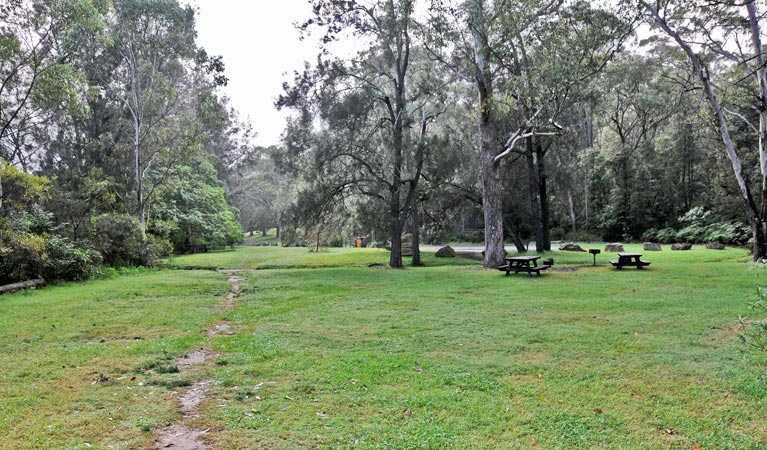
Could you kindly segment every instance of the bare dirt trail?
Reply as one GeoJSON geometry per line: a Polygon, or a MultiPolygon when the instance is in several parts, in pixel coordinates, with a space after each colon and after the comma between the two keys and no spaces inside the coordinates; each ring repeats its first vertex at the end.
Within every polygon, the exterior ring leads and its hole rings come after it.
{"type": "MultiPolygon", "coordinates": [[[[158,431],[154,449],[190,450],[211,450],[209,446],[202,441],[201,437],[206,434],[209,430],[195,430],[183,425],[190,419],[196,417],[197,407],[207,398],[208,388],[213,382],[209,381],[198,381],[178,396],[179,407],[182,417],[178,422],[158,431]]],[[[203,347],[175,361],[181,372],[193,372],[209,363],[217,355],[209,349],[203,347]]],[[[242,277],[231,275],[228,280],[231,286],[230,291],[221,301],[219,309],[222,313],[230,311],[236,306],[236,298],[241,292],[240,282],[246,279],[242,277]]],[[[230,333],[230,325],[220,322],[209,327],[204,333],[211,338],[230,333]]]]}

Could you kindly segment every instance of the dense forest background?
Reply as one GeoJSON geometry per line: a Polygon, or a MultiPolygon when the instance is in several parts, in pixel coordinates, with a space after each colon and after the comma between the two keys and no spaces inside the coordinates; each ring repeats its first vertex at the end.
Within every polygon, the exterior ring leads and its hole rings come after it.
{"type": "Polygon", "coordinates": [[[5,0],[0,7],[0,283],[39,276],[49,279],[83,279],[103,266],[146,265],[161,257],[202,245],[217,249],[240,242],[244,233],[276,228],[282,245],[348,245],[356,236],[392,248],[391,267],[402,267],[402,240],[411,242],[418,265],[418,242],[486,242],[485,266],[494,266],[505,241],[521,250],[550,251],[552,240],[599,241],[719,242],[753,247],[755,257],[764,256],[767,86],[761,40],[764,15],[753,2],[625,2],[607,7],[586,1],[528,0],[505,1],[311,0],[315,14],[298,27],[306,38],[318,38],[318,58],[275,93],[276,106],[292,112],[279,147],[254,147],[251,126],[242,121],[218,88],[227,83],[223,61],[195,45],[195,11],[172,0],[5,0]],[[333,56],[333,44],[350,36],[358,38],[363,47],[353,59],[333,56]]]}

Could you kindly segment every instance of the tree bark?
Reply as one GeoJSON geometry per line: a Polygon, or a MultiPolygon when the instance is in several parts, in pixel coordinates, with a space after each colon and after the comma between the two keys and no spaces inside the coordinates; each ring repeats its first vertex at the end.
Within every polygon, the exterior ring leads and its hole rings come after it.
{"type": "Polygon", "coordinates": [[[540,218],[542,241],[544,251],[551,251],[550,220],[550,204],[547,189],[547,174],[544,160],[546,151],[543,147],[540,141],[541,137],[535,138],[535,147],[537,166],[538,185],[540,206],[540,218]]]}
{"type": "Polygon", "coordinates": [[[574,205],[574,201],[572,191],[568,189],[567,193],[568,201],[568,207],[571,223],[571,229],[573,233],[577,233],[577,222],[576,213],[574,205]]]}
{"type": "Polygon", "coordinates": [[[46,285],[46,281],[41,278],[31,280],[0,286],[0,294],[9,293],[25,289],[41,287],[46,285]]]}
{"type": "Polygon", "coordinates": [[[418,209],[418,202],[414,200],[411,207],[411,227],[412,247],[413,251],[412,262],[412,266],[422,266],[421,257],[419,245],[420,245],[420,228],[418,209]]]}
{"type": "Polygon", "coordinates": [[[516,249],[518,253],[526,253],[527,249],[525,245],[515,227],[511,222],[505,221],[504,224],[509,233],[510,237],[511,237],[516,249]]]}
{"type": "Polygon", "coordinates": [[[525,140],[526,146],[526,155],[528,174],[529,194],[531,206],[531,212],[534,223],[536,252],[543,252],[545,248],[543,240],[543,236],[539,198],[539,184],[536,175],[536,154],[531,136],[525,140]]]}
{"type": "Polygon", "coordinates": [[[475,81],[477,86],[479,101],[478,125],[480,137],[480,153],[483,191],[483,201],[485,245],[485,254],[483,264],[485,268],[494,268],[503,264],[504,260],[503,227],[500,167],[495,158],[498,154],[497,143],[492,101],[493,92],[492,75],[485,59],[489,51],[486,35],[481,31],[485,24],[484,8],[482,0],[471,0],[471,16],[474,43],[475,59],[475,81]]]}

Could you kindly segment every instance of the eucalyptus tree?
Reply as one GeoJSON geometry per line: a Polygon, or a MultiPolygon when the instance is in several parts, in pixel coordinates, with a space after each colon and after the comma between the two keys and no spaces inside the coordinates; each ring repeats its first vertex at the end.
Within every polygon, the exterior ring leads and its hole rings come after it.
{"type": "Polygon", "coordinates": [[[120,0],[115,3],[115,22],[112,29],[114,43],[113,50],[119,58],[119,63],[112,78],[105,81],[105,87],[118,99],[129,116],[132,126],[131,137],[135,188],[136,216],[143,231],[146,227],[146,209],[147,203],[163,176],[155,177],[150,181],[149,171],[161,164],[168,170],[181,156],[181,152],[187,148],[181,142],[172,142],[180,137],[172,129],[181,129],[184,122],[178,113],[181,108],[182,91],[187,80],[186,64],[193,61],[196,53],[193,8],[182,8],[175,0],[120,0]]]}
{"type": "MultiPolygon", "coordinates": [[[[73,55],[78,55],[81,37],[98,33],[103,26],[103,21],[109,2],[102,0],[79,0],[75,1],[53,0],[9,0],[0,4],[0,159],[28,170],[33,163],[34,152],[39,146],[32,142],[32,132],[45,118],[46,107],[55,105],[61,109],[83,108],[84,85],[80,72],[70,64],[73,55]]],[[[0,209],[2,206],[2,180],[0,176],[0,209]]]]}
{"type": "MultiPolygon", "coordinates": [[[[474,83],[478,94],[477,111],[485,225],[485,267],[495,267],[503,262],[503,231],[501,163],[519,150],[516,145],[525,143],[530,171],[531,206],[538,222],[538,251],[545,248],[539,196],[546,193],[545,171],[543,160],[545,148],[539,139],[543,136],[557,136],[561,130],[556,118],[575,101],[573,97],[578,88],[602,69],[617,51],[630,31],[630,23],[617,17],[611,12],[592,6],[588,2],[542,1],[534,0],[512,1],[469,0],[465,2],[446,1],[436,2],[431,19],[434,51],[445,64],[474,83]]],[[[547,209],[542,216],[546,222],[547,209]]]]}
{"type": "Polygon", "coordinates": [[[441,111],[436,88],[442,81],[434,75],[427,59],[416,57],[419,51],[414,23],[415,0],[378,0],[364,1],[316,0],[313,4],[315,16],[304,24],[303,29],[323,28],[324,32],[323,42],[330,43],[343,33],[360,37],[367,47],[350,60],[328,59],[326,47],[319,56],[317,66],[297,75],[295,82],[278,101],[278,106],[295,109],[298,114],[286,131],[286,146],[292,158],[299,159],[314,155],[311,173],[312,181],[324,191],[340,196],[358,195],[371,196],[387,202],[391,248],[390,267],[402,268],[401,236],[414,201],[427,151],[429,125],[441,111]]]}
{"type": "Polygon", "coordinates": [[[608,172],[612,175],[614,185],[608,208],[602,211],[602,226],[607,240],[618,240],[638,237],[643,226],[651,226],[647,220],[638,220],[646,216],[646,205],[641,205],[637,198],[641,192],[654,192],[656,182],[652,178],[641,176],[654,151],[656,140],[674,115],[680,113],[685,92],[684,86],[674,82],[673,72],[663,71],[670,63],[657,56],[643,56],[630,54],[620,58],[608,67],[599,81],[604,96],[598,108],[602,124],[599,142],[608,172]]]}
{"type": "Polygon", "coordinates": [[[767,102],[767,61],[762,40],[762,26],[766,13],[763,3],[752,0],[741,2],[717,1],[712,0],[675,4],[667,0],[639,0],[640,8],[647,14],[651,21],[683,51],[689,60],[694,74],[714,115],[720,135],[752,227],[753,241],[753,256],[756,261],[767,256],[767,110],[764,106],[767,102]],[[749,180],[749,169],[744,167],[733,136],[737,124],[746,124],[751,130],[758,144],[759,164],[758,180],[749,180]],[[731,109],[732,104],[738,102],[732,98],[732,91],[745,90],[749,92],[751,100],[746,110],[740,111],[731,109]],[[728,67],[742,74],[734,82],[721,78],[721,66],[728,67]],[[760,191],[758,197],[754,194],[754,190],[760,191]]]}

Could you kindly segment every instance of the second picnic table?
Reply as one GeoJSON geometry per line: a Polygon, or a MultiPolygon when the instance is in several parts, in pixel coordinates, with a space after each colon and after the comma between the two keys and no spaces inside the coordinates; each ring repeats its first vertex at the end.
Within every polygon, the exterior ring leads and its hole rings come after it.
{"type": "Polygon", "coordinates": [[[498,270],[505,271],[507,277],[513,270],[515,274],[519,272],[527,272],[528,276],[531,276],[532,272],[536,272],[537,275],[540,276],[540,271],[546,270],[552,266],[546,264],[538,266],[536,261],[542,257],[535,255],[531,255],[529,256],[517,256],[504,258],[507,264],[498,268],[498,270]]]}
{"type": "Polygon", "coordinates": [[[620,271],[624,266],[634,266],[641,270],[645,266],[649,266],[650,262],[641,260],[642,254],[636,253],[618,252],[619,260],[611,260],[610,263],[620,271]]]}

